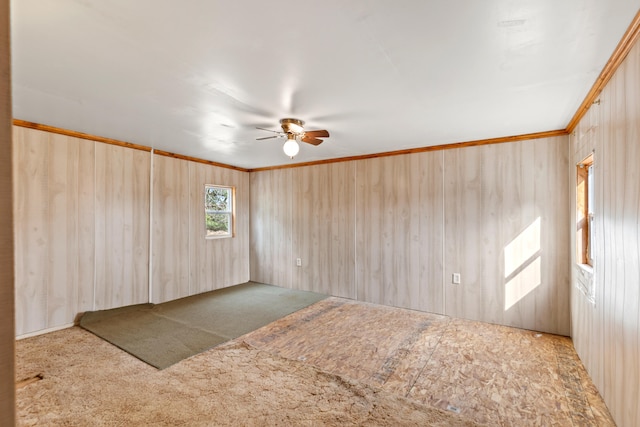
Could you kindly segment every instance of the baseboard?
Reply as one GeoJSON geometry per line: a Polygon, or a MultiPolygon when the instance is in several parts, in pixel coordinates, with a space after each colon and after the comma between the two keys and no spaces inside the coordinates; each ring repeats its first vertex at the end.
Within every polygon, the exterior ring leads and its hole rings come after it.
{"type": "Polygon", "coordinates": [[[29,333],[16,336],[16,340],[19,340],[36,336],[60,330],[69,328],[74,326],[74,323],[70,323],[68,324],[62,325],[37,331],[31,332],[29,333]]]}

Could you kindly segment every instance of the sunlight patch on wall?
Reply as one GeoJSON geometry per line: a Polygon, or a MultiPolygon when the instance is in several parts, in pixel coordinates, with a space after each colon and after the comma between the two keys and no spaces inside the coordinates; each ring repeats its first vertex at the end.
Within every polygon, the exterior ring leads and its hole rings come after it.
{"type": "Polygon", "coordinates": [[[505,247],[504,253],[505,267],[504,277],[507,278],[519,268],[521,267],[539,251],[541,246],[540,241],[541,221],[539,216],[523,231],[505,247]]]}
{"type": "Polygon", "coordinates": [[[541,258],[538,256],[521,271],[505,284],[505,312],[541,284],[541,258]]]}
{"type": "Polygon", "coordinates": [[[541,259],[539,254],[541,249],[541,218],[537,217],[533,222],[505,247],[504,252],[504,271],[506,281],[505,286],[505,312],[541,284],[541,259]]]}

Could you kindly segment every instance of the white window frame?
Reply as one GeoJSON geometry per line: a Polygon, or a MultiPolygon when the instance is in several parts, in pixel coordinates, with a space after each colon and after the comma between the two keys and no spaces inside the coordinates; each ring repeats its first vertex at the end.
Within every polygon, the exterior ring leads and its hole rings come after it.
{"type": "Polygon", "coordinates": [[[204,234],[206,239],[211,239],[230,238],[235,237],[235,187],[223,185],[205,184],[204,187],[204,219],[203,223],[204,227],[204,234]],[[206,200],[208,191],[211,188],[225,189],[225,190],[229,191],[230,200],[227,204],[227,210],[215,210],[207,208],[206,200]],[[207,228],[207,214],[212,214],[227,215],[228,219],[229,229],[227,233],[219,234],[209,234],[209,230],[207,228]]]}

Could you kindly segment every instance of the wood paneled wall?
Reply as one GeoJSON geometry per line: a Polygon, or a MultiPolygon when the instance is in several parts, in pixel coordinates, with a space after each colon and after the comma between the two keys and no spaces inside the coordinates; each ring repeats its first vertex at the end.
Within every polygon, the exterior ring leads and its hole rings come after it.
{"type": "Polygon", "coordinates": [[[293,288],[318,291],[362,300],[567,335],[569,331],[569,278],[568,253],[569,191],[566,173],[568,161],[567,136],[528,141],[386,157],[325,165],[257,172],[251,174],[251,280],[293,288]],[[461,273],[461,285],[451,284],[451,273],[461,273]],[[507,264],[520,260],[506,275],[507,264]],[[295,261],[300,256],[303,265],[296,268],[295,261]]]}
{"type": "MultiPolygon", "coordinates": [[[[572,134],[572,161],[569,167],[573,206],[575,212],[575,166],[594,149],[595,192],[594,233],[594,260],[595,300],[592,304],[580,289],[578,282],[584,274],[579,274],[574,249],[572,253],[573,270],[571,292],[572,335],[576,349],[618,425],[623,426],[640,426],[640,290],[640,175],[638,167],[640,163],[640,45],[636,44],[599,97],[600,103],[593,105],[572,134]]],[[[576,230],[575,217],[572,216],[572,230],[576,230]]],[[[575,236],[571,243],[575,247],[575,236]]]]}
{"type": "Polygon", "coordinates": [[[251,219],[250,224],[251,230],[250,234],[251,244],[250,258],[251,280],[259,282],[297,289],[306,285],[293,283],[293,270],[295,266],[295,258],[293,254],[292,240],[293,230],[293,169],[281,169],[250,174],[250,203],[251,219]]]}
{"type": "Polygon", "coordinates": [[[302,266],[293,268],[292,287],[300,289],[350,298],[355,298],[355,271],[354,267],[355,257],[354,222],[348,213],[353,213],[356,201],[354,174],[355,162],[335,163],[291,170],[293,190],[289,193],[292,197],[292,251],[293,258],[300,258],[302,266]],[[302,203],[293,203],[298,197],[302,203]]]}
{"type": "Polygon", "coordinates": [[[14,267],[13,228],[12,173],[11,84],[10,37],[9,1],[0,1],[0,425],[13,426],[15,422],[14,331],[14,267]]]}
{"type": "Polygon", "coordinates": [[[110,308],[147,301],[148,275],[149,153],[25,128],[14,127],[14,181],[16,256],[16,333],[20,335],[72,323],[77,314],[89,310],[110,308]]]}
{"type": "Polygon", "coordinates": [[[163,156],[154,155],[153,174],[152,302],[157,303],[238,284],[249,280],[249,173],[163,156]],[[234,186],[236,198],[235,238],[205,239],[204,199],[204,188],[206,184],[234,186]]]}
{"type": "Polygon", "coordinates": [[[357,251],[357,296],[359,300],[439,313],[443,313],[443,168],[443,152],[427,152],[415,154],[371,159],[358,162],[356,178],[357,186],[355,215],[357,251]]]}
{"type": "Polygon", "coordinates": [[[189,268],[189,242],[190,236],[189,227],[190,223],[189,212],[190,208],[189,199],[189,161],[154,155],[153,160],[153,178],[152,273],[152,281],[153,285],[151,301],[157,303],[171,300],[190,295],[189,268]]]}
{"type": "Polygon", "coordinates": [[[546,139],[452,150],[444,152],[445,174],[445,242],[446,314],[454,316],[560,334],[569,336],[569,246],[568,242],[569,192],[566,177],[569,151],[566,136],[546,139]],[[451,285],[452,273],[461,273],[461,285],[451,285]]]}
{"type": "Polygon", "coordinates": [[[94,145],[74,138],[14,127],[14,191],[16,274],[16,323],[17,335],[71,323],[78,312],[93,309],[95,260],[94,255],[94,145]]]}
{"type": "Polygon", "coordinates": [[[151,207],[151,180],[152,156],[149,152],[20,127],[13,127],[13,136],[16,287],[16,332],[18,336],[72,324],[79,313],[147,302],[161,302],[244,282],[249,279],[249,174],[194,162],[153,155],[153,207],[151,207]],[[204,240],[203,188],[206,183],[236,186],[236,238],[204,240]],[[151,282],[149,274],[150,242],[153,242],[151,282]]]}
{"type": "Polygon", "coordinates": [[[251,280],[296,289],[312,291],[355,299],[355,224],[353,220],[355,205],[355,163],[346,162],[300,168],[265,171],[251,174],[251,280]],[[301,259],[301,266],[296,266],[296,258],[301,259]]]}
{"type": "MultiPolygon", "coordinates": [[[[149,190],[150,156],[148,152],[111,145],[95,143],[95,230],[96,260],[95,309],[99,310],[147,302],[148,298],[149,277],[148,270],[149,248],[149,190]]],[[[82,195],[90,200],[92,193],[87,189],[82,195]]],[[[88,231],[91,227],[90,220],[85,226],[88,231]]]]}

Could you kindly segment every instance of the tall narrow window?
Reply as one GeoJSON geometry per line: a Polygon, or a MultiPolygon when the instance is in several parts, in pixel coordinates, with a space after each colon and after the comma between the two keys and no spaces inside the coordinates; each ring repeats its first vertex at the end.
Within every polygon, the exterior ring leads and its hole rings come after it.
{"type": "Polygon", "coordinates": [[[212,238],[233,237],[234,233],[234,188],[225,186],[205,185],[204,206],[205,204],[205,238],[212,238]]]}
{"type": "Polygon", "coordinates": [[[583,264],[587,264],[593,266],[594,252],[593,226],[594,216],[594,176],[593,153],[577,165],[576,208],[576,224],[577,262],[583,264]]]}

